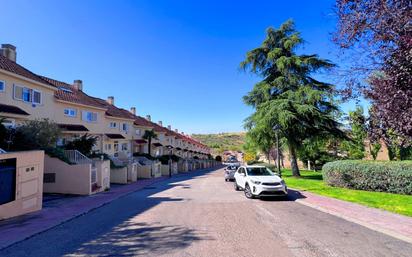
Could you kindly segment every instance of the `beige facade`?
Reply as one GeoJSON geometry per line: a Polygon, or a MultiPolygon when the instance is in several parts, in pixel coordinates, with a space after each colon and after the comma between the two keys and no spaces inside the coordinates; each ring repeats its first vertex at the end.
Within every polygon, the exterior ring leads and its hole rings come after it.
{"type": "Polygon", "coordinates": [[[73,194],[78,195],[88,195],[104,191],[110,188],[110,165],[109,161],[94,160],[94,164],[90,163],[70,165],[56,158],[52,158],[46,155],[45,159],[44,178],[44,186],[43,191],[47,193],[73,194]]]}
{"type": "MultiPolygon", "coordinates": [[[[202,159],[206,158],[209,152],[208,148],[188,136],[173,130],[169,127],[164,127],[162,123],[153,123],[148,115],[146,119],[136,116],[136,110],[133,106],[130,111],[115,107],[115,99],[111,96],[104,100],[87,95],[84,91],[88,87],[79,79],[70,84],[35,74],[19,65],[15,58],[15,48],[8,45],[1,45],[7,49],[1,53],[8,53],[6,57],[0,55],[0,117],[7,118],[6,123],[11,126],[15,126],[26,120],[47,118],[57,123],[62,129],[63,134],[58,143],[61,146],[76,137],[86,134],[97,137],[97,142],[93,149],[95,152],[106,153],[111,157],[129,161],[134,153],[148,153],[148,144],[142,137],[146,130],[155,130],[159,138],[153,140],[150,155],[155,156],[173,154],[185,159],[197,158],[202,159]]],[[[159,172],[155,171],[156,175],[161,173],[159,167],[159,172]]]]}
{"type": "Polygon", "coordinates": [[[2,176],[4,176],[7,171],[10,175],[8,178],[0,177],[0,179],[4,179],[5,182],[13,182],[5,186],[10,186],[10,191],[2,192],[0,207],[0,220],[40,210],[42,207],[43,183],[44,155],[44,151],[28,151],[26,152],[17,152],[2,154],[0,154],[0,170],[2,176]],[[8,195],[10,198],[6,199],[8,195]]]}
{"type": "Polygon", "coordinates": [[[0,103],[6,105],[15,106],[29,114],[30,115],[24,115],[0,112],[0,117],[5,117],[10,119],[13,123],[18,124],[27,119],[50,118],[54,116],[53,109],[49,107],[54,103],[54,98],[53,96],[56,89],[51,86],[37,82],[9,72],[0,69],[0,80],[4,85],[4,89],[0,91],[0,103]],[[17,99],[23,97],[23,93],[19,95],[15,94],[15,87],[24,88],[27,93],[25,97],[30,95],[30,90],[35,91],[40,93],[40,103],[34,103],[30,97],[26,99],[17,99]]]}

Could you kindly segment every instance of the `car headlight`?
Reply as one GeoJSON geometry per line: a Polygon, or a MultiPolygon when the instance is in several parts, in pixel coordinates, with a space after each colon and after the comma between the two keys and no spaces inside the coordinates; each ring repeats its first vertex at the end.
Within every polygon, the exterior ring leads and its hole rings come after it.
{"type": "Polygon", "coordinates": [[[252,183],[258,185],[262,184],[261,183],[260,181],[252,180],[251,181],[252,183]]]}

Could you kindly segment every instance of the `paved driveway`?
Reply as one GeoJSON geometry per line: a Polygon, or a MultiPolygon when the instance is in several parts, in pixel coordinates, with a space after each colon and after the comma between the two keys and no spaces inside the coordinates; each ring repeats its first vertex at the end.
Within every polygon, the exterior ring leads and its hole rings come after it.
{"type": "Polygon", "coordinates": [[[294,193],[288,201],[270,200],[247,200],[241,192],[235,192],[231,183],[224,182],[222,169],[214,172],[195,173],[159,183],[114,201],[109,204],[15,245],[0,252],[0,256],[186,256],[361,256],[411,256],[412,245],[347,221],[300,204],[293,201],[300,194],[294,193]]]}

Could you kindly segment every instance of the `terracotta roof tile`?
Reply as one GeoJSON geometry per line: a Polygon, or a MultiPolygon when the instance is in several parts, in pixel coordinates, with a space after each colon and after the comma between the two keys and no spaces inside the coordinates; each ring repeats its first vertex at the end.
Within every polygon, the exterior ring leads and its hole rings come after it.
{"type": "Polygon", "coordinates": [[[135,115],[124,109],[120,108],[117,107],[108,103],[104,100],[99,98],[92,97],[93,99],[106,108],[107,108],[106,113],[107,116],[134,120],[135,119],[135,115]]]}
{"type": "Polygon", "coordinates": [[[88,95],[82,91],[78,90],[71,85],[67,83],[59,81],[49,78],[42,76],[40,76],[41,78],[59,89],[60,90],[56,91],[54,95],[56,99],[73,103],[81,104],[94,107],[100,108],[104,108],[106,107],[95,100],[94,99],[94,98],[88,95]]]}
{"type": "Polygon", "coordinates": [[[135,119],[134,124],[138,126],[150,127],[154,127],[152,123],[152,122],[149,121],[144,118],[139,116],[135,116],[135,119]]]}
{"type": "Polygon", "coordinates": [[[20,65],[15,62],[12,61],[2,55],[0,55],[0,69],[19,75],[24,77],[41,83],[50,86],[54,86],[44,80],[39,76],[20,65]]]}

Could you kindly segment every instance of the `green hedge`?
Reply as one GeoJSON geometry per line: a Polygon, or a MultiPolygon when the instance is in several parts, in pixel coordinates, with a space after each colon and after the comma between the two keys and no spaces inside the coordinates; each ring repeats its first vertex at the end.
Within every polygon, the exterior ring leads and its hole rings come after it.
{"type": "Polygon", "coordinates": [[[370,191],[376,191],[412,195],[412,161],[401,161],[397,162],[387,161],[355,161],[345,160],[326,163],[322,168],[324,181],[329,185],[333,186],[370,191]]]}

